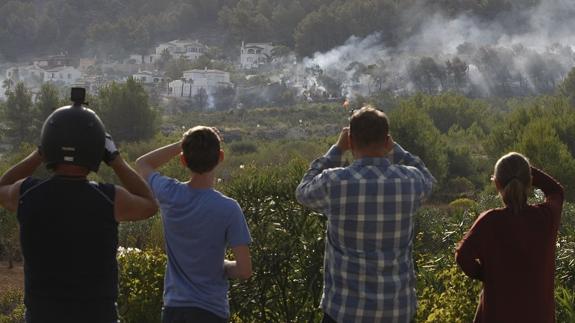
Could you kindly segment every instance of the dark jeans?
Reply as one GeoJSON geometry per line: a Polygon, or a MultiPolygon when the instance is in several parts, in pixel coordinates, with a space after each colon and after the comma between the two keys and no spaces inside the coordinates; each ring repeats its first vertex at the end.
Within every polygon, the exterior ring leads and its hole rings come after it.
{"type": "Polygon", "coordinates": [[[200,308],[194,307],[164,307],[162,310],[162,323],[227,323],[229,319],[220,317],[209,311],[200,308]]]}

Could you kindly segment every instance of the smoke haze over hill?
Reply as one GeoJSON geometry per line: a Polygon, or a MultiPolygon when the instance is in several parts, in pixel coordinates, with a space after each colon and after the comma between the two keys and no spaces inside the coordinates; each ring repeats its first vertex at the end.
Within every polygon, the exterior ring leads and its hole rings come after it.
{"type": "Polygon", "coordinates": [[[509,12],[488,23],[472,16],[460,15],[452,18],[438,12],[427,16],[425,11],[413,9],[408,12],[414,15],[403,19],[420,19],[418,31],[395,46],[386,47],[379,34],[375,33],[365,38],[352,37],[344,44],[324,53],[317,53],[302,62],[307,68],[318,67],[329,77],[340,81],[342,85],[341,95],[367,95],[381,89],[400,93],[405,92],[420,91],[432,94],[440,91],[455,90],[474,96],[498,95],[503,96],[549,93],[575,64],[574,46],[575,42],[575,2],[564,0],[547,0],[534,7],[515,12],[509,12]]]}

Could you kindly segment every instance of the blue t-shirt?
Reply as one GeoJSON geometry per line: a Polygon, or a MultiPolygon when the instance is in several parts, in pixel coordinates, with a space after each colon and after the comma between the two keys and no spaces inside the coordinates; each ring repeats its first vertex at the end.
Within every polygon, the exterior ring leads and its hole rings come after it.
{"type": "Polygon", "coordinates": [[[223,266],[226,248],[249,244],[252,240],[243,214],[237,202],[213,189],[194,189],[182,182],[155,172],[149,176],[148,181],[152,190],[160,204],[164,229],[168,261],[164,285],[164,306],[177,307],[199,307],[225,318],[229,317],[228,288],[228,280],[225,275],[223,266]]]}

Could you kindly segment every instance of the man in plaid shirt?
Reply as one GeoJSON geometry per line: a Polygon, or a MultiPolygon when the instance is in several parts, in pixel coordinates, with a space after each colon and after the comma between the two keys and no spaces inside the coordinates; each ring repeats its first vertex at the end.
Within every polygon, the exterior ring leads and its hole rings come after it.
{"type": "Polygon", "coordinates": [[[435,180],[422,161],[395,143],[389,134],[389,122],[384,113],[371,107],[365,107],[353,113],[349,126],[343,129],[336,145],[332,146],[326,154],[313,162],[296,190],[296,198],[301,204],[327,215],[327,227],[324,266],[324,287],[320,306],[324,312],[323,323],[340,322],[410,322],[414,317],[416,308],[415,279],[412,255],[412,244],[414,233],[414,214],[424,197],[430,193],[435,180]],[[350,149],[356,161],[344,168],[342,154],[350,149]]]}

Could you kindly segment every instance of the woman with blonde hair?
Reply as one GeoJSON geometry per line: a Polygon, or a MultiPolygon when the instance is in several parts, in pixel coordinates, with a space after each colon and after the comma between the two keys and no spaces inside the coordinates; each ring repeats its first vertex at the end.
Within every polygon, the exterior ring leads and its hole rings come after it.
{"type": "Polygon", "coordinates": [[[493,209],[483,212],[460,242],[456,251],[456,261],[467,276],[482,281],[483,287],[474,322],[535,322],[540,323],[555,322],[554,287],[555,258],[556,244],[564,197],[563,187],[554,179],[540,170],[530,166],[528,160],[521,154],[513,152],[502,157],[497,161],[492,179],[506,207],[493,209]],[[532,187],[540,188],[546,196],[543,203],[531,205],[526,203],[532,187]]]}

